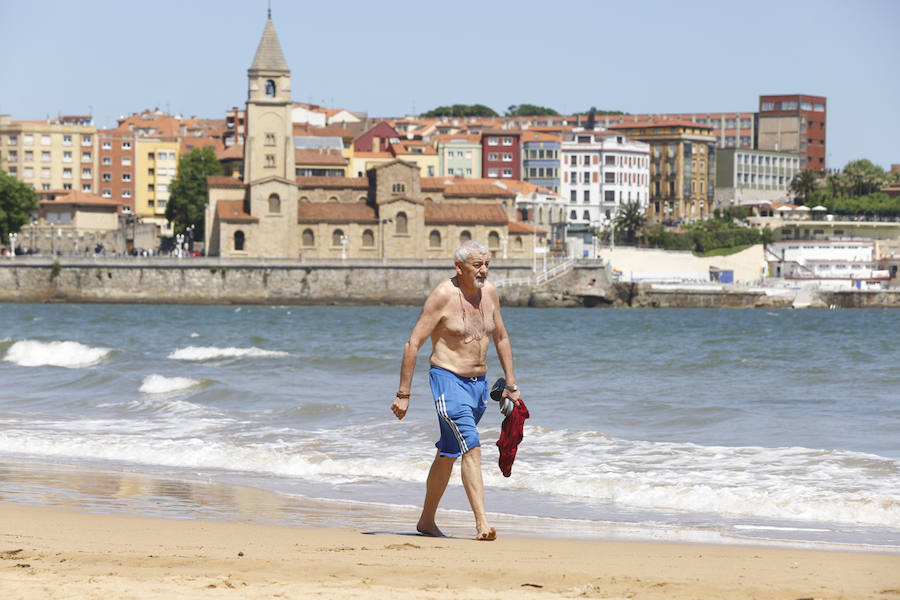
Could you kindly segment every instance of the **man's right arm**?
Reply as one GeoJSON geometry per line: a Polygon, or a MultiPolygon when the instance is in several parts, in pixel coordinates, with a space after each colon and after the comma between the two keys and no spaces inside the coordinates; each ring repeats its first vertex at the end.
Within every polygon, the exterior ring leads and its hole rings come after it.
{"type": "Polygon", "coordinates": [[[395,398],[391,408],[398,419],[402,419],[408,410],[409,398],[418,351],[440,322],[446,302],[446,295],[443,291],[443,285],[434,290],[426,301],[418,320],[404,346],[398,394],[395,398]]]}

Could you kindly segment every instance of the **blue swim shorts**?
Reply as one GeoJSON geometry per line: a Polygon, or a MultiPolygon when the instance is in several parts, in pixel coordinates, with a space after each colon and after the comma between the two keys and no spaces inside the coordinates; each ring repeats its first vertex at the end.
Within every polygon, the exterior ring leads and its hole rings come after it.
{"type": "Polygon", "coordinates": [[[429,372],[431,388],[439,421],[441,436],[439,441],[435,444],[442,456],[454,458],[480,445],[477,426],[485,410],[489,391],[486,377],[461,377],[445,369],[432,365],[429,372]]]}

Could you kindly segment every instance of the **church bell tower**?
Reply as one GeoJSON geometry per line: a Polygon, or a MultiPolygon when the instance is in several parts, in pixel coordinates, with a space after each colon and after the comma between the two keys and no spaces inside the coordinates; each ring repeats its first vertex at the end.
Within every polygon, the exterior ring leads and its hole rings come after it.
{"type": "Polygon", "coordinates": [[[283,54],[270,14],[252,64],[248,71],[248,96],[246,112],[246,127],[244,157],[244,184],[250,184],[258,180],[276,177],[295,182],[295,168],[292,117],[293,104],[291,98],[291,74],[283,54]]]}

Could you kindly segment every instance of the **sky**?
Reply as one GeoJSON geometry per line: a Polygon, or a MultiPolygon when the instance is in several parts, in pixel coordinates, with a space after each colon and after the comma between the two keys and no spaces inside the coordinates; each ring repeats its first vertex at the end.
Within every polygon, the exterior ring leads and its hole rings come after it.
{"type": "Polygon", "coordinates": [[[537,104],[567,114],[596,108],[637,113],[702,112],[756,112],[760,94],[809,94],[827,97],[827,168],[840,168],[853,159],[867,158],[886,169],[900,162],[900,36],[896,35],[900,14],[899,0],[758,0],[749,3],[724,0],[571,0],[561,3],[532,0],[381,1],[227,0],[154,0],[148,3],[117,0],[0,0],[0,112],[18,120],[53,118],[60,114],[93,114],[97,127],[114,127],[117,118],[155,107],[185,117],[224,118],[226,110],[246,103],[248,72],[265,25],[268,4],[291,73],[293,100],[366,112],[372,117],[404,116],[451,104],[485,104],[501,114],[512,104],[537,104]]]}

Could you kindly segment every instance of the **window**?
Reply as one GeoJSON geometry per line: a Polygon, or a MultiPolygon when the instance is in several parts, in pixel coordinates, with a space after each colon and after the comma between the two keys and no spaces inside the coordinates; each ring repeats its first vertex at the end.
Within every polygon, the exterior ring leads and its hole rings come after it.
{"type": "Polygon", "coordinates": [[[429,235],[429,247],[434,248],[441,248],[441,233],[437,230],[432,230],[429,235]]]}
{"type": "Polygon", "coordinates": [[[588,210],[584,210],[586,211],[583,211],[583,220],[588,221],[590,220],[590,214],[588,210]]]}
{"type": "Polygon", "coordinates": [[[268,201],[268,211],[270,214],[279,213],[281,212],[281,204],[280,197],[274,193],[269,196],[268,201]]]}
{"type": "Polygon", "coordinates": [[[488,156],[488,160],[491,161],[497,161],[499,157],[499,153],[493,152],[495,153],[489,153],[488,156]]]}
{"type": "Polygon", "coordinates": [[[17,155],[17,151],[13,150],[8,153],[8,160],[11,162],[16,162],[18,159],[17,155]]]}
{"type": "Polygon", "coordinates": [[[235,251],[244,251],[245,243],[245,234],[240,230],[234,232],[233,238],[234,248],[235,251]]]}
{"type": "Polygon", "coordinates": [[[392,192],[395,193],[405,193],[405,184],[403,183],[396,183],[392,185],[392,192]]]}
{"type": "Polygon", "coordinates": [[[491,231],[488,236],[488,247],[492,249],[498,249],[500,245],[500,238],[499,234],[495,231],[491,231]]]}
{"type": "Polygon", "coordinates": [[[148,183],[147,190],[149,192],[154,192],[155,190],[155,184],[151,183],[149,185],[148,183]]]}
{"type": "Polygon", "coordinates": [[[613,155],[606,155],[604,159],[604,164],[607,165],[615,165],[615,156],[613,155]]]}
{"type": "Polygon", "coordinates": [[[265,86],[265,93],[266,97],[274,97],[276,93],[276,89],[275,82],[271,79],[266,81],[265,86]]]}
{"type": "MultiPolygon", "coordinates": [[[[83,163],[88,162],[92,162],[92,156],[91,152],[84,152],[83,151],[81,160],[83,163]]],[[[48,159],[49,161],[49,156],[48,159]]]]}
{"type": "Polygon", "coordinates": [[[495,146],[498,145],[498,138],[494,137],[488,137],[487,143],[491,146],[495,146]]]}
{"type": "Polygon", "coordinates": [[[504,153],[502,159],[505,162],[511,162],[512,160],[512,154],[510,153],[504,153]]]}
{"type": "MultiPolygon", "coordinates": [[[[67,163],[72,162],[72,152],[70,151],[64,151],[63,154],[63,162],[67,163]]],[[[26,154],[27,156],[27,151],[26,154]]]]}
{"type": "Polygon", "coordinates": [[[586,203],[590,202],[590,191],[588,190],[584,190],[583,195],[583,201],[586,203]]]}
{"type": "Polygon", "coordinates": [[[52,145],[51,144],[51,139],[50,135],[42,135],[41,138],[41,145],[46,146],[52,145]]]}
{"type": "Polygon", "coordinates": [[[111,198],[112,194],[110,189],[103,189],[101,194],[103,198],[111,198]]]}
{"type": "Polygon", "coordinates": [[[8,145],[17,145],[18,141],[18,136],[16,135],[9,135],[8,138],[8,145]]]}
{"type": "Polygon", "coordinates": [[[403,212],[398,212],[395,218],[395,233],[399,235],[406,235],[408,232],[408,228],[407,215],[403,212]]]}
{"type": "Polygon", "coordinates": [[[102,165],[109,166],[112,164],[112,158],[108,156],[102,158],[102,165]]]}
{"type": "Polygon", "coordinates": [[[606,190],[604,193],[604,198],[605,202],[612,203],[616,202],[615,201],[615,191],[611,190],[606,190]]]}
{"type": "Polygon", "coordinates": [[[570,202],[574,203],[577,202],[577,194],[576,190],[570,190],[570,202]]]}
{"type": "Polygon", "coordinates": [[[9,166],[8,169],[8,174],[12,177],[16,177],[17,175],[17,167],[13,166],[9,166]]]}
{"type": "Polygon", "coordinates": [[[46,168],[42,168],[41,177],[44,179],[49,179],[51,176],[51,169],[48,167],[44,167],[46,168]]]}
{"type": "Polygon", "coordinates": [[[131,150],[132,145],[131,141],[125,140],[127,141],[122,141],[121,146],[122,150],[131,150]]]}
{"type": "Polygon", "coordinates": [[[131,174],[129,173],[123,173],[122,176],[122,181],[125,182],[130,182],[131,180],[131,174]]]}
{"type": "Polygon", "coordinates": [[[275,155],[273,154],[269,154],[265,155],[265,167],[268,168],[274,168],[275,166],[275,155]]]}
{"type": "Polygon", "coordinates": [[[72,177],[72,169],[70,168],[64,168],[63,171],[63,178],[66,179],[71,179],[72,177]]]}
{"type": "Polygon", "coordinates": [[[26,178],[33,178],[34,174],[34,172],[33,167],[28,166],[24,168],[24,172],[23,176],[26,178]]]}
{"type": "Polygon", "coordinates": [[[132,161],[131,157],[125,156],[126,157],[122,157],[122,161],[121,162],[122,166],[131,166],[132,162],[132,161]]]}
{"type": "Polygon", "coordinates": [[[497,168],[492,168],[488,169],[488,177],[490,178],[494,178],[498,177],[499,171],[497,168]]]}
{"type": "Polygon", "coordinates": [[[83,183],[82,186],[82,191],[85,192],[91,192],[91,188],[92,188],[91,184],[87,183],[83,183]]]}
{"type": "Polygon", "coordinates": [[[505,146],[511,146],[513,142],[511,137],[503,137],[502,140],[502,144],[505,146]]]}
{"type": "Polygon", "coordinates": [[[615,183],[616,181],[616,174],[617,173],[608,171],[604,173],[604,182],[607,183],[615,183]]]}
{"type": "Polygon", "coordinates": [[[101,179],[103,182],[107,182],[111,181],[111,174],[107,172],[103,173],[102,172],[101,179]]]}
{"type": "Polygon", "coordinates": [[[81,141],[81,145],[84,146],[90,146],[92,143],[92,136],[90,135],[83,135],[81,141]]]}
{"type": "Polygon", "coordinates": [[[27,162],[33,162],[33,151],[25,151],[24,160],[27,162]]]}
{"type": "Polygon", "coordinates": [[[375,243],[374,238],[374,233],[371,229],[367,229],[363,231],[362,238],[362,247],[374,247],[375,243]]]}
{"type": "Polygon", "coordinates": [[[82,179],[87,179],[91,178],[92,174],[92,172],[90,168],[83,168],[82,171],[82,176],[81,174],[82,179]]]}
{"type": "Polygon", "coordinates": [[[34,143],[34,139],[33,134],[25,134],[23,138],[23,141],[24,145],[28,146],[32,146],[34,143]]]}
{"type": "Polygon", "coordinates": [[[305,229],[302,234],[302,242],[303,246],[313,246],[315,242],[315,235],[311,229],[305,229]]]}
{"type": "Polygon", "coordinates": [[[459,243],[462,243],[471,240],[471,234],[468,230],[464,230],[460,233],[459,238],[459,243]]]}
{"type": "Polygon", "coordinates": [[[577,219],[577,214],[575,210],[572,210],[570,215],[570,219],[574,221],[575,220],[577,219]]]}
{"type": "Polygon", "coordinates": [[[266,133],[265,136],[265,145],[268,146],[275,146],[276,142],[275,141],[275,134],[273,133],[266,133]]]}
{"type": "Polygon", "coordinates": [[[106,140],[102,142],[101,147],[104,150],[111,150],[112,146],[111,141],[106,140]]]}
{"type": "Polygon", "coordinates": [[[341,246],[344,239],[346,239],[342,230],[340,229],[335,229],[332,234],[332,246],[341,246]]]}
{"type": "Polygon", "coordinates": [[[41,157],[41,161],[44,162],[50,162],[51,160],[51,153],[48,151],[43,151],[41,157]]]}
{"type": "Polygon", "coordinates": [[[507,169],[503,169],[502,174],[503,177],[507,178],[511,178],[513,174],[512,169],[506,168],[507,169]]]}

